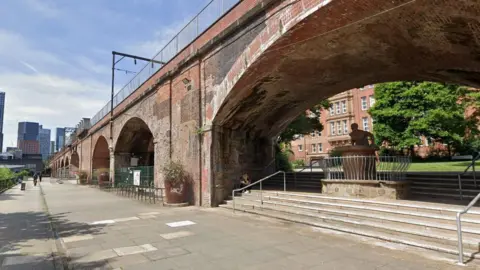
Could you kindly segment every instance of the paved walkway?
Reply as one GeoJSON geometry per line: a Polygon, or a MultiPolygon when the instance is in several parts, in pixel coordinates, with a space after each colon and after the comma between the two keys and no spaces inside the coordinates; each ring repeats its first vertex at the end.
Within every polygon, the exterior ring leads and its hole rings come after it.
{"type": "Polygon", "coordinates": [[[20,184],[0,195],[0,269],[54,269],[54,262],[51,255],[56,251],[48,217],[44,210],[44,205],[39,186],[34,186],[32,181],[26,181],[26,191],[20,191],[20,184]]]}
{"type": "MultiPolygon", "coordinates": [[[[72,269],[282,269],[456,269],[475,269],[476,266],[458,267],[449,262],[428,259],[415,253],[419,250],[398,250],[399,246],[333,233],[329,231],[321,231],[305,226],[264,218],[230,212],[222,209],[203,209],[194,207],[180,208],[167,208],[156,205],[149,205],[90,187],[78,186],[71,182],[60,184],[53,180],[44,179],[42,187],[48,207],[59,236],[60,253],[68,254],[69,260],[64,262],[72,269]]],[[[22,197],[40,201],[38,189],[33,189],[22,197]]],[[[48,245],[44,245],[43,253],[49,253],[48,245]]],[[[19,234],[16,230],[11,237],[11,241],[19,234]]],[[[44,218],[45,214],[37,214],[44,218]]]]}

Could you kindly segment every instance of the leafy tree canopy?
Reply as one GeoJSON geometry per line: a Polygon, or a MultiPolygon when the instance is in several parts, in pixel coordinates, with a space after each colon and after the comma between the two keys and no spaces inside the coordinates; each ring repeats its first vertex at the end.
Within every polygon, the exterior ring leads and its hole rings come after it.
{"type": "Polygon", "coordinates": [[[392,82],[375,85],[375,104],[369,111],[375,122],[374,131],[378,144],[386,140],[391,146],[402,148],[411,148],[415,145],[420,144],[420,137],[423,136],[453,146],[461,145],[467,130],[476,130],[477,121],[470,117],[465,117],[465,109],[473,103],[480,101],[477,94],[468,88],[455,85],[429,82],[392,82]]]}
{"type": "Polygon", "coordinates": [[[298,116],[295,120],[291,122],[287,128],[283,131],[279,137],[279,143],[288,143],[295,139],[295,135],[304,135],[309,134],[315,131],[323,131],[323,126],[319,120],[321,110],[329,108],[330,104],[328,100],[324,100],[312,108],[298,116]]]}

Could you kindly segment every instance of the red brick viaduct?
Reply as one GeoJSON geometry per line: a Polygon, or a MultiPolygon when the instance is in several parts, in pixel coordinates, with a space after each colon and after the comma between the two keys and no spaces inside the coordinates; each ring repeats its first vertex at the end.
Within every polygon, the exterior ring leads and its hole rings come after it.
{"type": "Polygon", "coordinates": [[[143,162],[154,166],[154,179],[157,186],[163,186],[161,168],[168,160],[179,160],[184,164],[194,181],[192,202],[198,205],[215,206],[231,193],[232,181],[246,171],[256,179],[273,158],[272,141],[298,114],[321,100],[351,88],[380,82],[400,80],[425,80],[457,83],[480,88],[480,2],[470,0],[243,0],[178,54],[114,109],[112,131],[109,114],[90,128],[86,137],[76,141],[68,148],[56,154],[50,163],[54,173],[68,164],[92,174],[92,170],[100,168],[118,168],[128,164],[129,152],[145,153],[143,162]]]}

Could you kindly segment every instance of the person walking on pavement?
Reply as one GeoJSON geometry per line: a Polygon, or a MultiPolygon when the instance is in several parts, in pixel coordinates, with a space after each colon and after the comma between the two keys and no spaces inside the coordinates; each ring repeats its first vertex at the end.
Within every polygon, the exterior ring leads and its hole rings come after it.
{"type": "Polygon", "coordinates": [[[40,183],[42,180],[42,175],[41,171],[38,175],[39,181],[40,183]]]}
{"type": "Polygon", "coordinates": [[[37,184],[37,178],[38,176],[36,172],[33,177],[34,185],[35,187],[37,184]]]}

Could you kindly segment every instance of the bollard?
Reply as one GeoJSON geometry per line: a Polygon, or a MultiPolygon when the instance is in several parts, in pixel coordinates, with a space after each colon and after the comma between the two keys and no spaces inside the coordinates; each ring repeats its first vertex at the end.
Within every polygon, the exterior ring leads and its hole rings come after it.
{"type": "Polygon", "coordinates": [[[21,185],[21,190],[25,190],[26,185],[27,184],[22,182],[21,185]]]}

